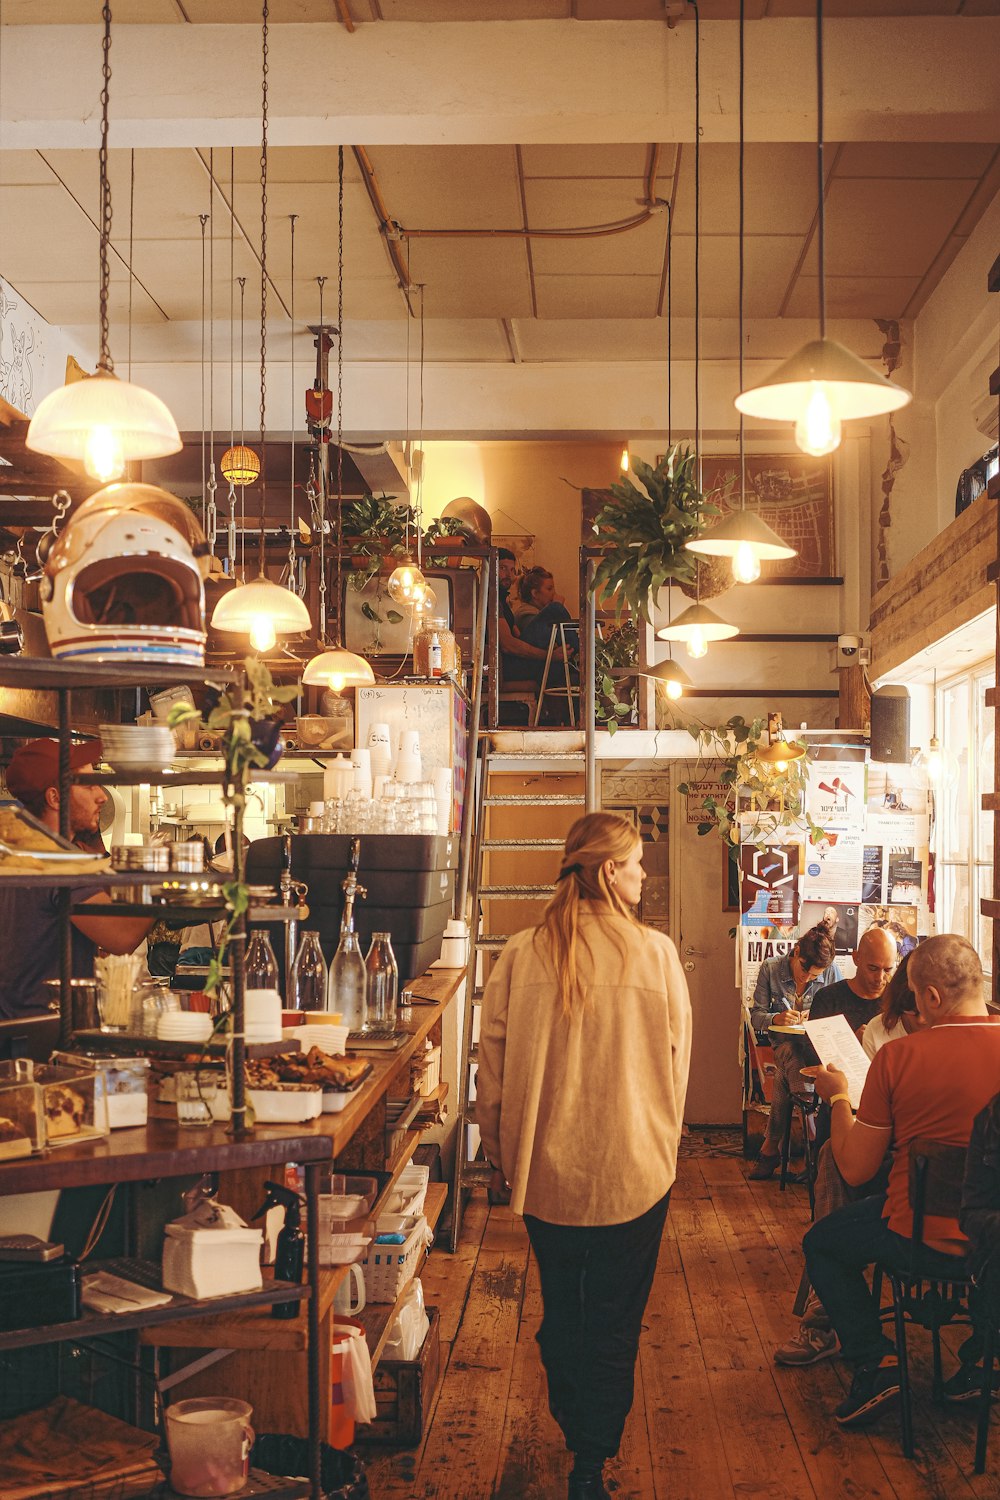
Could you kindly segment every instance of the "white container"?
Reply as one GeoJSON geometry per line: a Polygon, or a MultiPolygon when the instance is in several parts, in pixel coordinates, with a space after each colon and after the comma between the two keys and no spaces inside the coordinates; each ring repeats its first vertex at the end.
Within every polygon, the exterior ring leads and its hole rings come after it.
{"type": "Polygon", "coordinates": [[[323,1091],[319,1088],[289,1088],[282,1090],[247,1089],[247,1099],[253,1108],[257,1124],[282,1123],[300,1123],[317,1117],[322,1113],[323,1091]]]}
{"type": "Polygon", "coordinates": [[[433,1239],[424,1216],[420,1215],[414,1218],[404,1218],[389,1216],[378,1221],[377,1229],[379,1233],[402,1233],[407,1236],[403,1244],[378,1244],[373,1241],[368,1248],[363,1263],[368,1302],[395,1302],[403,1288],[415,1273],[422,1255],[433,1239]]]}
{"type": "Polygon", "coordinates": [[[447,922],[443,936],[440,956],[431,964],[431,968],[464,968],[468,965],[469,949],[469,932],[466,923],[460,919],[451,919],[447,922]]]}
{"type": "Polygon", "coordinates": [[[260,1257],[263,1238],[262,1230],[249,1228],[194,1229],[169,1223],[165,1230],[162,1272],[164,1290],[199,1299],[258,1290],[262,1287],[260,1257]]]}
{"type": "Polygon", "coordinates": [[[366,1249],[371,1243],[370,1238],[360,1234],[321,1234],[319,1258],[321,1266],[352,1264],[360,1260],[366,1249]]]}
{"type": "Polygon", "coordinates": [[[245,990],[244,1015],[244,1028],[248,1040],[263,1043],[279,1042],[282,1038],[282,1001],[278,989],[249,989],[245,990]]]}
{"type": "Polygon", "coordinates": [[[99,1129],[120,1129],[146,1125],[148,1117],[148,1078],[150,1063],[149,1058],[135,1057],[108,1057],[96,1058],[70,1052],[53,1054],[53,1062],[96,1070],[98,1087],[95,1091],[95,1118],[99,1129]]]}

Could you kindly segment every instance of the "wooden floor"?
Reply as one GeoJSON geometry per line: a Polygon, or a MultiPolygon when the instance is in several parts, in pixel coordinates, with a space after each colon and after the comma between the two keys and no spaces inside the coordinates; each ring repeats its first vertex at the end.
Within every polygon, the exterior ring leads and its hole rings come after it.
{"type": "MultiPolygon", "coordinates": [[[[1000,1408],[991,1445],[992,1474],[972,1475],[974,1414],[965,1407],[942,1410],[930,1404],[927,1335],[916,1329],[912,1336],[918,1454],[912,1463],[901,1457],[897,1415],[888,1413],[870,1435],[839,1431],[829,1414],[847,1382],[842,1362],[828,1360],[805,1370],[782,1370],[772,1364],[772,1349],[795,1329],[791,1308],[801,1269],[800,1239],[809,1219],[805,1189],[746,1182],[744,1165],[732,1152],[683,1153],[644,1328],[634,1403],[620,1455],[608,1471],[608,1489],[620,1500],[714,1500],[718,1497],[850,1497],[1000,1497],[1000,1408]]],[[[541,1313],[538,1279],[521,1220],[475,1196],[469,1204],[459,1254],[432,1253],[423,1277],[427,1301],[441,1308],[445,1368],[428,1432],[419,1449],[366,1454],[372,1500],[557,1500],[565,1491],[569,1460],[549,1411],[534,1336],[541,1313]]]]}

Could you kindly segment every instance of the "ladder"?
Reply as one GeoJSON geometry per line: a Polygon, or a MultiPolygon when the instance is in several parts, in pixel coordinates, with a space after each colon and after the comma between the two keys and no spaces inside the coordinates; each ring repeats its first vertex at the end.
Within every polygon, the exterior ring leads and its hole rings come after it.
{"type": "Polygon", "coordinates": [[[484,883],[484,860],[491,850],[561,850],[565,840],[560,837],[487,837],[487,820],[490,808],[518,807],[529,808],[566,806],[582,814],[586,806],[585,795],[564,794],[545,790],[512,794],[490,791],[491,773],[529,771],[536,773],[586,770],[587,756],[583,751],[547,754],[493,752],[489,733],[481,734],[477,764],[476,812],[472,861],[470,942],[464,1001],[462,1078],[451,1199],[450,1250],[455,1251],[460,1236],[465,1197],[469,1188],[488,1186],[491,1171],[487,1161],[469,1154],[469,1128],[475,1124],[474,1097],[475,1070],[478,1063],[478,1021],[484,991],[476,985],[481,956],[502,951],[508,935],[483,931],[482,900],[529,900],[545,902],[555,889],[553,884],[484,883]]]}

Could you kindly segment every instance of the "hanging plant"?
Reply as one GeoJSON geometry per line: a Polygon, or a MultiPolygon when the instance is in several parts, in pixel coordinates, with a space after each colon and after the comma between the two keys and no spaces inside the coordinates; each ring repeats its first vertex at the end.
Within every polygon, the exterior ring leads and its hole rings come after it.
{"type": "Polygon", "coordinates": [[[356,592],[363,592],[368,583],[377,575],[387,557],[399,558],[406,554],[408,539],[415,536],[413,511],[410,506],[384,494],[378,498],[367,491],[361,498],[346,505],[343,512],[343,536],[350,539],[345,544],[360,565],[348,580],[356,592]]]}
{"type": "MultiPolygon", "coordinates": [[[[757,750],[767,744],[767,718],[756,718],[748,724],[739,714],[717,727],[683,720],[681,714],[671,706],[670,712],[676,726],[685,728],[697,742],[698,754],[691,780],[702,779],[706,773],[705,761],[713,761],[712,778],[727,788],[723,798],[704,797],[704,820],[698,824],[698,835],[716,834],[730,847],[742,843],[768,843],[783,827],[796,829],[813,842],[824,836],[824,830],[811,819],[805,806],[809,763],[805,756],[784,763],[783,768],[758,759],[757,750]],[[741,840],[740,820],[750,814],[753,824],[749,837],[741,840]]],[[[686,797],[692,795],[690,782],[680,782],[677,790],[686,797]]]]}
{"type": "Polygon", "coordinates": [[[694,580],[680,583],[680,590],[689,598],[702,601],[719,597],[727,592],[734,584],[731,559],[727,557],[702,557],[692,554],[696,558],[694,580]]]}
{"type": "Polygon", "coordinates": [[[628,621],[595,640],[595,665],[596,687],[595,717],[597,724],[606,728],[613,735],[619,726],[635,721],[637,710],[636,672],[638,663],[638,631],[634,621],[628,621]]]}
{"type": "Polygon", "coordinates": [[[596,568],[591,589],[612,596],[617,618],[627,609],[650,624],[659,589],[669,582],[695,583],[696,557],[685,549],[685,543],[699,535],[710,520],[719,514],[717,507],[709,503],[697,483],[696,453],[677,444],[668,451],[655,468],[637,459],[632,461],[631,472],[609,488],[615,500],[604,505],[595,517],[593,529],[606,554],[596,568]]]}

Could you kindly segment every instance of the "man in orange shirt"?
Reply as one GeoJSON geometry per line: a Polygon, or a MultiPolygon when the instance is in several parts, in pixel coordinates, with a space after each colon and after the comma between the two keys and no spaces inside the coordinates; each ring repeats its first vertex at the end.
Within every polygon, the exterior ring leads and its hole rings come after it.
{"type": "MultiPolygon", "coordinates": [[[[855,1120],[852,1116],[844,1074],[831,1067],[815,1069],[817,1094],[831,1105],[831,1148],[840,1174],[853,1187],[872,1179],[890,1146],[894,1155],[887,1194],[849,1204],[818,1221],[803,1238],[808,1276],[855,1371],[850,1395],[834,1411],[842,1427],[863,1427],[900,1395],[896,1347],[886,1338],[863,1272],[877,1260],[905,1271],[910,1265],[912,1221],[908,1189],[910,1141],[924,1137],[956,1146],[968,1146],[974,1118],[995,1094],[1000,1073],[1000,1017],[990,1017],[984,1000],[982,966],[973,946],[958,935],[940,935],[917,947],[910,956],[908,978],[926,1028],[881,1049],[873,1059],[855,1120]]],[[[954,1274],[969,1245],[956,1220],[927,1216],[924,1226],[923,1274],[944,1277],[954,1274]]]]}

